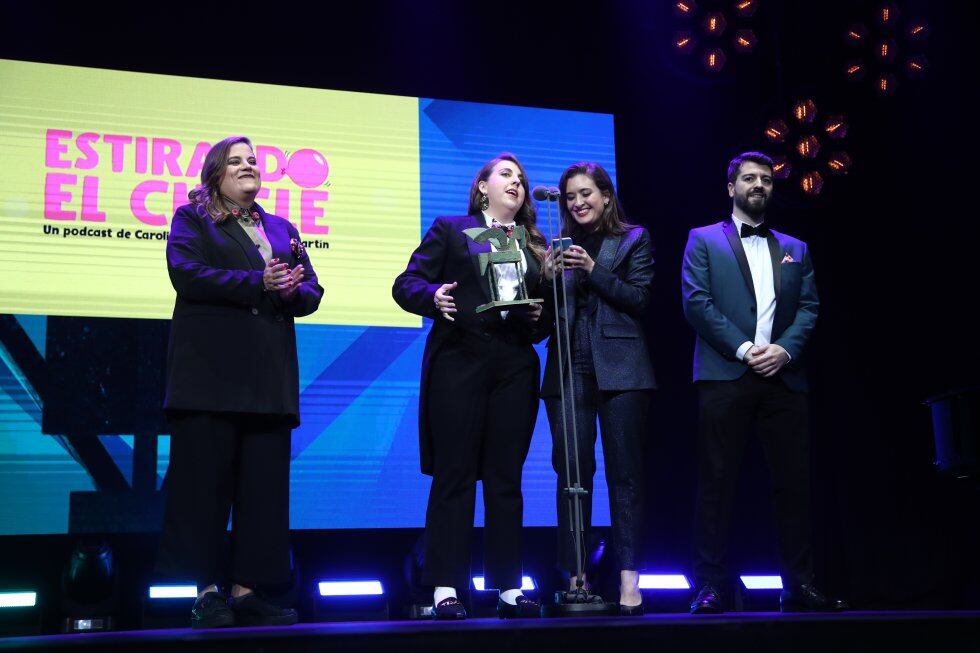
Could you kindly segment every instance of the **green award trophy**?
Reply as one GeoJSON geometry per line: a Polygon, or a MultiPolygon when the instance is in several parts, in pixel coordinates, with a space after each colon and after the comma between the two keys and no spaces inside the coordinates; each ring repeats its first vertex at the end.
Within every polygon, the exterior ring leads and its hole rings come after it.
{"type": "Polygon", "coordinates": [[[515,306],[542,303],[544,299],[528,298],[524,277],[524,269],[520,248],[526,245],[527,233],[525,227],[519,225],[514,228],[512,235],[508,237],[507,233],[498,227],[484,228],[471,228],[464,230],[465,234],[478,244],[489,242],[495,246],[497,250],[479,254],[478,262],[480,275],[486,276],[489,286],[491,301],[476,308],[475,312],[480,313],[490,309],[507,309],[515,306]],[[502,300],[499,295],[497,266],[512,265],[516,267],[518,282],[517,294],[513,300],[502,300]]]}

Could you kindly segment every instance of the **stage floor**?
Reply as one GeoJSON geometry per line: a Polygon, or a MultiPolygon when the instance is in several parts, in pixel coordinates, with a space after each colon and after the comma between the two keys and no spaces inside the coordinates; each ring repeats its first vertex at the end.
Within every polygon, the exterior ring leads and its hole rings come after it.
{"type": "Polygon", "coordinates": [[[237,628],[202,631],[187,629],[149,630],[0,639],[0,650],[163,651],[394,651],[459,651],[552,650],[556,647],[621,647],[624,652],[640,644],[648,651],[756,651],[826,651],[836,653],[851,651],[880,651],[892,646],[913,650],[937,650],[949,646],[961,646],[970,651],[980,647],[980,611],[892,612],[825,614],[734,613],[710,616],[654,614],[636,618],[580,618],[524,620],[472,619],[461,622],[408,621],[308,623],[272,628],[237,628]]]}

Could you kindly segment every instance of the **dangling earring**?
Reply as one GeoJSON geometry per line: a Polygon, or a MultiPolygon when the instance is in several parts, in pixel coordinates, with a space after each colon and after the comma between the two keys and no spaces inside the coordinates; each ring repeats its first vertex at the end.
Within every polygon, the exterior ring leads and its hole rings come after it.
{"type": "Polygon", "coordinates": [[[489,199],[486,193],[481,194],[480,204],[481,210],[486,211],[489,207],[489,199]]]}

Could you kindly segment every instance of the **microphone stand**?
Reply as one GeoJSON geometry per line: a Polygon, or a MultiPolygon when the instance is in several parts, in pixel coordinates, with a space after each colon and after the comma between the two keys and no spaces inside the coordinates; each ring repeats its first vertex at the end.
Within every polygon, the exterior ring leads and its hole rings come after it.
{"type": "MultiPolygon", "coordinates": [[[[564,319],[559,319],[559,289],[555,286],[552,293],[555,324],[554,336],[557,347],[565,465],[565,487],[563,491],[568,501],[570,531],[573,537],[576,560],[576,589],[556,591],[554,605],[542,605],[542,616],[549,617],[572,616],[590,616],[618,614],[618,604],[605,602],[602,597],[584,589],[584,564],[585,550],[582,501],[589,493],[581,484],[581,470],[579,456],[575,393],[573,388],[572,357],[567,289],[563,257],[555,257],[557,264],[552,285],[560,283],[561,301],[564,319]],[[569,391],[566,394],[565,373],[568,369],[569,391]],[[569,438],[569,422],[571,422],[571,438],[569,438]],[[569,452],[574,451],[573,457],[569,452]]],[[[559,189],[536,187],[534,195],[535,199],[547,200],[550,237],[552,244],[556,232],[552,206],[560,197],[559,189]]]]}

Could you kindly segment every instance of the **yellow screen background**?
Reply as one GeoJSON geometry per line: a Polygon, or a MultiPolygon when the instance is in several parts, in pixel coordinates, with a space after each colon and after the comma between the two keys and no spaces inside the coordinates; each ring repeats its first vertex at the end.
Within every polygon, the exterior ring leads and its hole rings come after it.
{"type": "MultiPolygon", "coordinates": [[[[100,159],[93,170],[47,168],[46,135],[51,128],[73,132],[61,159],[73,162],[83,156],[74,139],[84,132],[179,140],[184,150],[179,159],[183,173],[197,142],[213,143],[229,135],[247,135],[255,145],[271,145],[287,153],[313,148],[330,163],[323,214],[315,222],[330,226],[328,235],[300,235],[305,239],[329,242],[329,249],[307,248],[325,293],[319,311],[301,321],[320,324],[384,326],[421,326],[421,319],[398,308],[391,298],[390,287],[420,236],[418,98],[198,79],[0,60],[0,168],[5,179],[0,187],[0,313],[169,319],[175,296],[166,271],[165,241],[45,235],[44,225],[152,232],[167,231],[173,211],[170,193],[148,196],[147,209],[167,216],[168,226],[148,226],[133,217],[129,195],[140,182],[151,179],[194,187],[200,178],[135,172],[132,146],[127,148],[122,172],[113,172],[109,144],[100,140],[92,144],[100,159]],[[78,185],[64,188],[73,196],[61,208],[75,212],[76,220],[45,220],[45,178],[48,173],[77,175],[78,185]],[[86,175],[99,178],[98,209],[106,214],[105,222],[81,221],[83,179],[86,175]]],[[[269,213],[275,213],[275,190],[290,188],[290,220],[300,227],[300,187],[286,177],[279,181],[262,183],[273,196],[260,202],[269,213]]]]}

